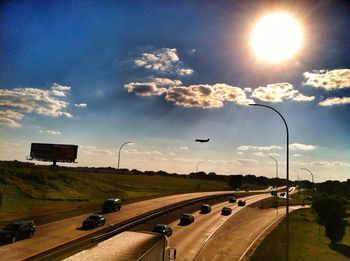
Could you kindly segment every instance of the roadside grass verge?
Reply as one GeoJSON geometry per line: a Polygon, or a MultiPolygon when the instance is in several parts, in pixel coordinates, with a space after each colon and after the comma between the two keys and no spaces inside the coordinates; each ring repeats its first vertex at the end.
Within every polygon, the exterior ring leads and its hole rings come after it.
{"type": "Polygon", "coordinates": [[[70,213],[74,215],[97,210],[105,199],[113,197],[121,198],[125,202],[138,200],[142,200],[154,197],[173,194],[206,191],[229,190],[227,183],[219,181],[189,179],[183,177],[139,176],[109,174],[66,171],[52,171],[42,168],[16,168],[0,167],[0,189],[3,195],[2,204],[0,204],[0,224],[11,220],[20,219],[31,217],[35,220],[45,217],[47,222],[60,216],[66,216],[70,213]]]}
{"type": "MultiPolygon", "coordinates": [[[[308,209],[304,208],[291,212],[290,217],[290,241],[289,260],[294,261],[312,261],[316,260],[321,261],[338,260],[336,261],[349,260],[350,256],[350,216],[347,219],[348,224],[346,228],[346,233],[342,243],[335,247],[331,247],[329,239],[325,235],[324,227],[316,223],[316,217],[312,209],[308,209]]],[[[257,248],[250,259],[251,261],[272,260],[281,261],[279,260],[284,260],[285,242],[285,220],[283,220],[274,230],[270,232],[257,248]]]]}

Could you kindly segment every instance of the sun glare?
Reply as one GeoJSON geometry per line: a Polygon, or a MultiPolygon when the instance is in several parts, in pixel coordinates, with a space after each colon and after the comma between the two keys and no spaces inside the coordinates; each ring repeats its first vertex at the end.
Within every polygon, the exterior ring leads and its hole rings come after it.
{"type": "Polygon", "coordinates": [[[292,57],[300,48],[302,40],[302,31],[298,22],[292,17],[286,14],[280,13],[275,13],[263,17],[255,26],[251,34],[251,45],[256,54],[260,59],[271,62],[279,62],[284,61],[292,57]]]}

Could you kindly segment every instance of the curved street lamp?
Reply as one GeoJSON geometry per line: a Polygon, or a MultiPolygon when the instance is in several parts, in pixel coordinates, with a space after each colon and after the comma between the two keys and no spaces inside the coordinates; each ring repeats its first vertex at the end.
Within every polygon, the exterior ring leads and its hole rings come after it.
{"type": "Polygon", "coordinates": [[[314,175],[313,174],[309,169],[305,168],[301,168],[299,169],[305,170],[311,174],[312,178],[313,188],[314,186],[315,183],[314,182],[314,175]]]}
{"type": "Polygon", "coordinates": [[[278,163],[276,159],[274,157],[270,156],[268,157],[275,161],[276,167],[276,177],[278,180],[278,163]]]}
{"type": "Polygon", "coordinates": [[[266,105],[260,104],[255,104],[248,104],[251,106],[258,106],[267,108],[272,110],[278,114],[280,116],[284,123],[286,130],[286,241],[285,256],[285,260],[288,261],[289,257],[289,131],[287,123],[281,113],[272,107],[266,105]]]}
{"type": "Polygon", "coordinates": [[[118,165],[117,170],[119,170],[120,166],[120,158],[121,150],[123,147],[124,146],[127,144],[130,144],[134,142],[129,141],[124,143],[120,146],[118,156],[118,165]]]}
{"type": "Polygon", "coordinates": [[[297,176],[298,181],[300,181],[299,172],[295,170],[294,172],[298,175],[297,176]]]}

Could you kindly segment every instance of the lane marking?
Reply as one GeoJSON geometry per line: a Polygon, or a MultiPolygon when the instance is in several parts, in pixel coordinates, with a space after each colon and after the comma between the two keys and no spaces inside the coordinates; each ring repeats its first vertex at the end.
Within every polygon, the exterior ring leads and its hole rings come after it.
{"type": "Polygon", "coordinates": [[[258,195],[253,198],[250,199],[253,200],[257,200],[255,201],[254,201],[248,205],[247,205],[244,207],[239,208],[238,210],[227,218],[214,229],[214,230],[208,237],[193,259],[194,261],[195,259],[207,244],[208,242],[217,230],[228,220],[234,215],[238,213],[240,211],[244,209],[250,205],[261,200],[265,199],[265,195],[258,195]]]}
{"type": "MultiPolygon", "coordinates": [[[[251,248],[254,244],[268,229],[279,220],[286,215],[285,214],[284,212],[282,215],[275,220],[259,234],[255,239],[248,247],[242,255],[238,261],[241,261],[246,254],[251,248]]],[[[294,210],[298,208],[296,208],[291,208],[291,210],[294,210]]]]}

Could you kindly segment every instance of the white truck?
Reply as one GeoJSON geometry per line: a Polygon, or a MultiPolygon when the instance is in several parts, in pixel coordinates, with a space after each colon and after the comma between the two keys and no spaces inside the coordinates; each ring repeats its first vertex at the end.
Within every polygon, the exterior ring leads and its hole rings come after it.
{"type": "Polygon", "coordinates": [[[158,233],[148,232],[140,232],[126,231],[100,243],[97,245],[73,255],[65,259],[67,261],[95,260],[108,261],[114,260],[121,261],[173,261],[176,257],[176,249],[169,247],[169,243],[167,237],[158,233]]]}

